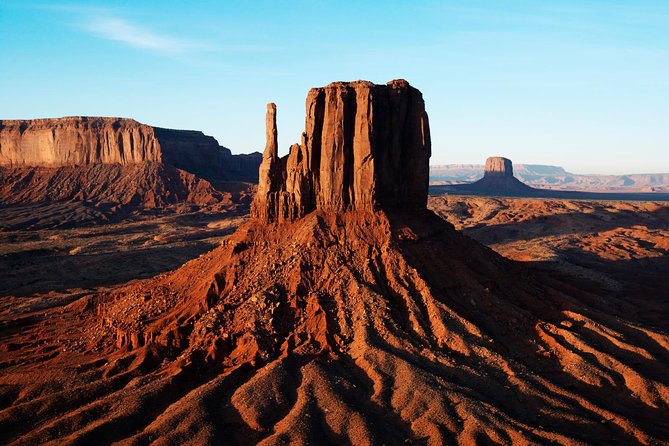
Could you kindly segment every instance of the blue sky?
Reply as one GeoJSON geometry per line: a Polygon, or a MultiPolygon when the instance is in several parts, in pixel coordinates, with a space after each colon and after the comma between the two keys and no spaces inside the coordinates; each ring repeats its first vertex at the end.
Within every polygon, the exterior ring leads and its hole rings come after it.
{"type": "Polygon", "coordinates": [[[380,83],[403,77],[423,92],[431,122],[433,147],[432,164],[481,163],[490,155],[505,155],[515,162],[560,165],[576,173],[636,173],[669,172],[669,0],[620,0],[542,1],[498,0],[349,2],[345,1],[175,1],[41,2],[2,0],[0,6],[0,118],[29,118],[80,115],[125,116],[156,126],[203,130],[237,153],[263,149],[265,103],[277,102],[281,153],[298,140],[304,127],[304,103],[308,89],[337,80],[365,79],[380,83]]]}

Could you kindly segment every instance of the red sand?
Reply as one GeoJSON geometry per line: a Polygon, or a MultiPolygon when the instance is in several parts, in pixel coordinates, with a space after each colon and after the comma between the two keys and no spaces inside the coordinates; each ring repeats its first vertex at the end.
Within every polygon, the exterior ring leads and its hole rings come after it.
{"type": "Polygon", "coordinates": [[[251,220],[230,237],[224,245],[172,272],[107,293],[32,312],[2,315],[0,442],[11,444],[98,444],[116,442],[123,444],[321,443],[388,444],[406,443],[515,444],[557,443],[562,444],[657,444],[669,441],[669,336],[645,322],[631,304],[608,293],[589,291],[527,270],[457,232],[429,211],[389,215],[382,212],[313,213],[289,225],[263,225],[251,220]]]}

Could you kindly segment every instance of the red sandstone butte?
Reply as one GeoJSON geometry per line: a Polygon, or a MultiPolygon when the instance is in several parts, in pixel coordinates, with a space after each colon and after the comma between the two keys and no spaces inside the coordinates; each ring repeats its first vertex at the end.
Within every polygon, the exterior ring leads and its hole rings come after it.
{"type": "Polygon", "coordinates": [[[276,119],[276,106],[269,103],[267,114],[267,144],[261,165],[258,193],[252,209],[252,215],[267,221],[299,218],[314,210],[342,211],[347,210],[371,210],[378,206],[400,208],[424,208],[426,203],[431,147],[428,119],[422,94],[403,80],[394,80],[385,85],[378,85],[365,81],[332,83],[324,87],[310,89],[306,102],[306,121],[301,143],[292,145],[288,155],[278,159],[276,119]]]}

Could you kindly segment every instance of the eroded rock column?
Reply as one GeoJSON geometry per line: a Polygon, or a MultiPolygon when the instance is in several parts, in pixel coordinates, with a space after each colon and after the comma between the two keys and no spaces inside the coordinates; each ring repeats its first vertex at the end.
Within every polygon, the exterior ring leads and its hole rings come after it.
{"type": "Polygon", "coordinates": [[[358,210],[372,210],[376,208],[426,208],[431,148],[428,119],[421,93],[403,80],[395,80],[383,86],[364,81],[332,83],[324,87],[312,89],[307,96],[305,130],[300,144],[294,144],[286,157],[278,159],[276,153],[276,109],[273,103],[268,106],[267,125],[267,144],[260,171],[260,185],[252,209],[252,216],[270,221],[299,218],[314,210],[335,211],[358,210]]]}

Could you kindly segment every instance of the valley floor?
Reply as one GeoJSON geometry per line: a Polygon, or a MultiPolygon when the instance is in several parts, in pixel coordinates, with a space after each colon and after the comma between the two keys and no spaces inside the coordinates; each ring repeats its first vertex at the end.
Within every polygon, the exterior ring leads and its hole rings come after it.
{"type": "Polygon", "coordinates": [[[277,229],[249,222],[245,212],[206,212],[142,213],[101,224],[95,218],[72,225],[49,223],[61,213],[57,208],[0,208],[0,442],[19,444],[67,443],[72,444],[217,444],[225,441],[240,444],[334,443],[497,444],[663,444],[669,437],[669,339],[669,290],[669,205],[663,203],[443,196],[430,198],[428,207],[463,233],[522,265],[507,261],[457,232],[433,215],[384,216],[380,214],[313,215],[277,229]]]}
{"type": "Polygon", "coordinates": [[[555,275],[564,275],[586,287],[602,289],[616,295],[647,301],[642,307],[655,322],[666,325],[667,307],[669,303],[669,290],[666,286],[666,279],[669,275],[669,203],[640,201],[607,201],[525,198],[513,198],[445,195],[429,197],[429,207],[464,233],[510,259],[531,264],[537,268],[555,275]]]}
{"type": "MultiPolygon", "coordinates": [[[[665,285],[669,272],[669,202],[575,200],[444,195],[430,197],[428,207],[464,233],[510,259],[533,264],[537,268],[579,280],[585,285],[665,304],[669,303],[669,289],[665,285]]],[[[171,270],[217,246],[247,218],[247,208],[225,212],[205,211],[136,214],[123,220],[101,221],[99,213],[79,204],[59,204],[4,207],[0,212],[0,267],[0,296],[33,297],[80,295],[105,290],[132,280],[147,278],[171,270]]]]}

